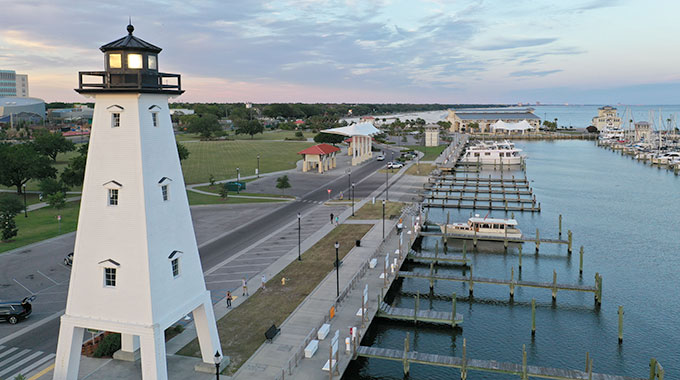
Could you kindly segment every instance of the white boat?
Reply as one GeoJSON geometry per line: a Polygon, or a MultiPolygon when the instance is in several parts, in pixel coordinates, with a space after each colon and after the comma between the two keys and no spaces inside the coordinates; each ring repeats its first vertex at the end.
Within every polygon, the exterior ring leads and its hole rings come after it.
{"type": "Polygon", "coordinates": [[[521,164],[523,157],[521,154],[522,150],[515,147],[514,144],[506,140],[502,142],[493,142],[489,141],[476,143],[477,144],[467,148],[461,162],[468,162],[484,164],[511,165],[517,165],[521,164]]]}
{"type": "Polygon", "coordinates": [[[522,233],[517,227],[518,223],[515,219],[483,218],[477,214],[465,223],[451,223],[447,225],[443,224],[439,225],[442,233],[449,235],[476,236],[497,237],[502,238],[506,237],[511,238],[522,238],[522,233]]]}
{"type": "Polygon", "coordinates": [[[680,152],[671,151],[673,152],[668,152],[659,154],[652,158],[652,162],[656,164],[670,164],[676,161],[680,160],[680,152]]]}
{"type": "Polygon", "coordinates": [[[613,127],[609,128],[606,128],[601,131],[599,137],[599,139],[604,140],[621,141],[625,139],[625,131],[620,128],[613,127]]]}

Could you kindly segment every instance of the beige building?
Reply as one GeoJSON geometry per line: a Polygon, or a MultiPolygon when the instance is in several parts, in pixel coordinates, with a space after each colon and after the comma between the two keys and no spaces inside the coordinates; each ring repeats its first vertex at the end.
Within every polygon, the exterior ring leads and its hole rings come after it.
{"type": "Polygon", "coordinates": [[[426,147],[437,146],[439,145],[439,127],[440,126],[431,124],[432,125],[427,125],[425,128],[425,145],[426,147]]]}
{"type": "Polygon", "coordinates": [[[650,123],[646,121],[638,121],[640,122],[635,122],[634,126],[635,136],[635,140],[638,141],[643,140],[647,142],[651,139],[652,135],[652,131],[650,123]]]}
{"type": "Polygon", "coordinates": [[[336,153],[340,151],[340,148],[327,144],[319,144],[297,152],[303,156],[303,162],[302,171],[305,172],[317,168],[318,172],[322,173],[336,167],[336,153]]]}
{"type": "Polygon", "coordinates": [[[616,108],[609,106],[605,106],[598,109],[598,115],[592,119],[592,125],[597,128],[598,131],[601,131],[606,128],[606,129],[621,128],[621,118],[618,116],[616,108]]]}
{"type": "Polygon", "coordinates": [[[476,123],[479,127],[479,132],[486,133],[491,132],[491,126],[495,123],[500,120],[507,123],[516,123],[525,120],[537,131],[540,126],[540,118],[534,114],[532,108],[520,109],[504,109],[464,109],[458,110],[452,109],[448,110],[448,117],[445,119],[451,123],[450,132],[476,132],[471,129],[471,125],[476,123]]]}

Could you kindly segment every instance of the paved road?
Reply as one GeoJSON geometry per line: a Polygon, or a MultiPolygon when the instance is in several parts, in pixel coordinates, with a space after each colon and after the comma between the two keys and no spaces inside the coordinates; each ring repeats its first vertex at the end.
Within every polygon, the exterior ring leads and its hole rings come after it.
{"type": "MultiPolygon", "coordinates": [[[[247,222],[236,229],[232,227],[224,228],[226,232],[221,235],[215,230],[216,236],[199,250],[204,271],[208,271],[230,257],[257,242],[282,226],[296,219],[298,211],[303,214],[316,208],[328,199],[327,189],[331,189],[333,195],[343,191],[346,200],[349,194],[348,189],[348,175],[328,177],[328,182],[305,194],[296,201],[280,206],[275,206],[273,211],[255,210],[249,211],[253,214],[250,219],[242,213],[238,223],[247,222]]],[[[44,312],[54,314],[64,307],[68,281],[68,273],[69,269],[60,264],[64,254],[72,250],[75,233],[63,239],[45,244],[54,244],[58,241],[58,247],[54,247],[55,256],[47,259],[48,264],[45,268],[45,276],[37,272],[28,278],[38,282],[32,285],[44,290],[53,285],[45,294],[53,305],[44,312]]],[[[41,355],[34,359],[39,359],[56,351],[56,347],[59,324],[59,318],[53,318],[33,330],[3,343],[2,338],[21,328],[22,324],[11,326],[0,324],[0,342],[3,346],[25,350],[40,351],[41,355]]],[[[374,173],[386,163],[372,160],[359,167],[352,168],[351,181],[356,183],[355,198],[362,198],[367,196],[384,183],[385,176],[374,173]]],[[[12,281],[12,288],[18,294],[2,294],[4,284],[0,284],[0,298],[9,299],[16,298],[25,293],[18,287],[13,279],[10,266],[0,269],[0,279],[5,282],[12,281]]],[[[21,281],[28,292],[36,292],[30,285],[21,281]]],[[[16,260],[14,265],[27,265],[25,260],[16,260]]]]}

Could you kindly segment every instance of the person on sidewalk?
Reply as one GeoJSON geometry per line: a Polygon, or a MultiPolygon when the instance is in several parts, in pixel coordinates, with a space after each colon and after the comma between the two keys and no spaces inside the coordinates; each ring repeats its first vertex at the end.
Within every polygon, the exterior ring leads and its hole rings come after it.
{"type": "Polygon", "coordinates": [[[241,295],[245,296],[249,295],[248,292],[247,283],[247,279],[245,275],[242,280],[242,286],[243,294],[241,295]]]}
{"type": "Polygon", "coordinates": [[[233,298],[230,291],[227,291],[226,298],[227,309],[232,307],[231,303],[232,303],[233,298]]]}
{"type": "Polygon", "coordinates": [[[339,225],[339,218],[336,214],[335,219],[335,224],[336,226],[339,225]]]}
{"type": "Polygon", "coordinates": [[[266,290],[266,277],[263,273],[261,280],[261,288],[264,290],[266,290]]]}
{"type": "Polygon", "coordinates": [[[330,223],[333,224],[334,220],[334,214],[332,213],[330,213],[330,223]]]}

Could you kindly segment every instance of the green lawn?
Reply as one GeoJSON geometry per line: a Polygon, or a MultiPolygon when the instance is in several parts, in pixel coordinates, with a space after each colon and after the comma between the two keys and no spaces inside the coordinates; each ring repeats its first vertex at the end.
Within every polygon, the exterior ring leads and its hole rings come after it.
{"type": "Polygon", "coordinates": [[[301,142],[253,141],[241,140],[237,141],[209,141],[184,143],[191,153],[188,159],[184,160],[182,164],[186,184],[207,183],[211,173],[218,180],[236,177],[236,167],[240,168],[241,176],[254,175],[257,164],[257,155],[260,154],[260,172],[264,173],[295,168],[296,162],[302,158],[296,153],[314,144],[313,143],[301,142]]]}
{"type": "Polygon", "coordinates": [[[416,145],[408,146],[407,147],[424,153],[425,154],[421,160],[422,161],[433,161],[445,150],[448,145],[440,145],[432,147],[428,147],[416,145]]]}
{"type": "Polygon", "coordinates": [[[197,193],[192,191],[187,191],[188,199],[190,205],[220,204],[230,204],[253,203],[276,202],[280,202],[280,201],[269,199],[245,198],[228,197],[227,199],[222,199],[221,197],[204,194],[197,193]]]}
{"type": "MultiPolygon", "coordinates": [[[[241,193],[233,193],[234,194],[248,196],[271,197],[286,199],[295,199],[295,197],[288,195],[284,195],[280,193],[252,193],[244,191],[239,192],[241,193]]],[[[194,189],[213,193],[218,194],[220,188],[218,183],[214,186],[209,185],[205,186],[200,186],[194,187],[194,189]]],[[[232,194],[232,192],[228,193],[232,194]]],[[[246,187],[247,190],[247,184],[246,187]]]]}
{"type": "MultiPolygon", "coordinates": [[[[39,195],[34,193],[27,193],[26,196],[26,202],[29,206],[33,204],[40,203],[39,195]]],[[[5,192],[1,192],[0,194],[0,198],[7,197],[13,197],[17,198],[23,205],[24,199],[23,195],[17,195],[16,192],[7,193],[5,192]]],[[[69,197],[73,195],[68,195],[65,197],[69,197]]]]}
{"type": "Polygon", "coordinates": [[[57,210],[50,207],[40,209],[33,211],[29,211],[27,219],[22,212],[15,217],[18,230],[18,234],[12,241],[6,242],[0,242],[0,253],[53,237],[76,230],[80,202],[68,202],[63,209],[57,210]],[[62,215],[60,231],[59,224],[57,220],[57,215],[62,215]]]}
{"type": "MultiPolygon", "coordinates": [[[[73,157],[77,156],[79,154],[75,151],[64,153],[59,153],[56,161],[52,166],[57,169],[57,179],[59,174],[67,165],[69,160],[73,157]]],[[[27,190],[31,191],[35,191],[39,190],[38,185],[39,181],[35,180],[32,180],[27,183],[27,190]]],[[[0,185],[0,188],[5,189],[16,190],[16,187],[8,187],[0,185]]],[[[79,191],[82,189],[79,187],[71,189],[73,191],[79,191]]]]}
{"type": "MultiPolygon", "coordinates": [[[[251,135],[236,135],[234,131],[229,131],[229,139],[239,140],[256,140],[260,141],[273,140],[283,140],[286,138],[295,138],[295,131],[273,130],[275,131],[266,131],[263,133],[254,135],[251,139],[251,135]]],[[[181,142],[184,141],[192,141],[201,139],[202,138],[198,135],[186,133],[176,134],[176,139],[181,142]]],[[[303,132],[304,138],[312,138],[317,134],[310,132],[303,132]]]]}
{"type": "MultiPolygon", "coordinates": [[[[370,220],[381,219],[382,217],[382,201],[376,200],[375,204],[368,202],[358,210],[355,212],[355,216],[350,217],[350,219],[370,220]]],[[[385,207],[385,215],[386,219],[391,219],[401,215],[401,210],[405,204],[401,202],[387,201],[385,207]]]]}

